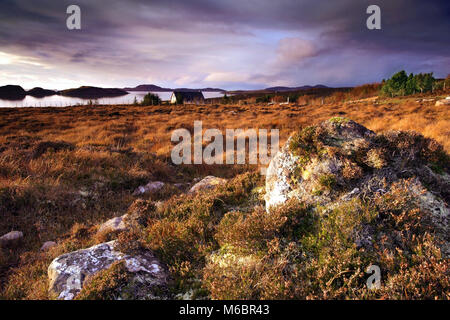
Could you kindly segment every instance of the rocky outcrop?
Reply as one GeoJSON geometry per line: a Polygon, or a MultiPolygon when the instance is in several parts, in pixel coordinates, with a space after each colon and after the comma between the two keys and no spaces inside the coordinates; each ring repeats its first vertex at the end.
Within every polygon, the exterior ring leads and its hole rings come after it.
{"type": "MultiPolygon", "coordinates": [[[[390,191],[397,182],[408,181],[408,193],[421,209],[430,214],[436,235],[441,241],[441,250],[444,256],[450,256],[448,229],[450,191],[449,160],[442,147],[434,141],[413,132],[401,132],[395,131],[378,135],[353,121],[343,118],[333,118],[315,126],[309,127],[291,136],[283,147],[272,160],[268,168],[266,178],[266,211],[269,213],[292,198],[315,207],[319,206],[329,211],[355,199],[373,199],[390,191]]],[[[370,227],[361,226],[355,238],[356,246],[363,246],[370,243],[372,239],[370,227]]]]}
{"type": "Polygon", "coordinates": [[[319,125],[320,126],[307,128],[301,132],[291,136],[280,152],[277,153],[270,163],[266,173],[266,193],[265,197],[267,209],[284,203],[293,196],[305,202],[330,202],[330,194],[345,167],[351,170],[352,165],[355,171],[359,171],[356,164],[348,159],[359,149],[369,145],[376,134],[353,121],[341,118],[334,118],[319,125]],[[334,150],[342,151],[342,156],[333,155],[334,150]]]}
{"type": "Polygon", "coordinates": [[[228,181],[225,179],[212,176],[208,176],[203,179],[192,186],[188,193],[192,194],[202,190],[207,190],[215,188],[216,186],[225,184],[228,181]]]}
{"type": "Polygon", "coordinates": [[[167,272],[165,267],[154,255],[151,251],[145,250],[133,256],[125,254],[115,249],[115,241],[112,241],[62,255],[53,260],[48,269],[49,285],[49,291],[60,299],[70,300],[76,297],[82,289],[87,277],[93,276],[102,271],[107,269],[113,264],[117,262],[123,262],[126,268],[126,272],[131,275],[131,279],[125,284],[127,293],[134,292],[133,296],[122,297],[121,291],[117,292],[117,299],[129,298],[134,299],[150,299],[165,298],[158,295],[162,288],[166,288],[168,277],[167,272]]]}
{"type": "Polygon", "coordinates": [[[139,186],[133,193],[133,195],[138,195],[155,193],[159,191],[163,188],[165,184],[163,182],[159,181],[150,181],[149,183],[144,186],[139,186]]]}
{"type": "Polygon", "coordinates": [[[23,233],[19,231],[12,231],[0,237],[0,247],[4,247],[18,244],[22,239],[23,237],[23,233]]]}

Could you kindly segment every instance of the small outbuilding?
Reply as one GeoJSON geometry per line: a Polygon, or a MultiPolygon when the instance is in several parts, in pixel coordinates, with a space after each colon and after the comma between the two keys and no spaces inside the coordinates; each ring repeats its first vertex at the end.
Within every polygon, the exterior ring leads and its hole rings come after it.
{"type": "Polygon", "coordinates": [[[177,103],[179,104],[196,103],[194,104],[204,103],[204,97],[201,91],[174,91],[171,96],[170,102],[173,104],[177,103]]]}

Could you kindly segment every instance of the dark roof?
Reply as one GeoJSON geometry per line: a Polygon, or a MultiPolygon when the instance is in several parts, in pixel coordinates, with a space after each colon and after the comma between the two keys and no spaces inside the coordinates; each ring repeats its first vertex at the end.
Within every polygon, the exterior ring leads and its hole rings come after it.
{"type": "Polygon", "coordinates": [[[204,100],[204,97],[201,91],[174,91],[173,94],[175,94],[176,98],[178,102],[200,101],[204,100]]]}

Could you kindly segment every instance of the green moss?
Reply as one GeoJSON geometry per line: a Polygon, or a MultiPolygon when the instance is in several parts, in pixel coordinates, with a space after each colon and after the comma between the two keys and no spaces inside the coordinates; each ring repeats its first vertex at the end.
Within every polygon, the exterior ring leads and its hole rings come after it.
{"type": "Polygon", "coordinates": [[[299,132],[293,135],[290,141],[289,146],[289,150],[294,156],[298,157],[297,163],[300,167],[304,167],[310,162],[313,157],[322,155],[326,154],[323,147],[318,134],[316,126],[310,126],[305,128],[299,132]]]}
{"type": "Polygon", "coordinates": [[[435,163],[430,163],[430,167],[434,173],[436,173],[442,175],[446,172],[445,171],[439,164],[435,163]]]}
{"type": "Polygon", "coordinates": [[[320,185],[323,187],[324,187],[329,190],[331,190],[336,183],[336,176],[333,174],[323,174],[325,175],[321,175],[318,180],[320,185]]]}
{"type": "Polygon", "coordinates": [[[329,119],[330,122],[335,124],[339,124],[339,125],[348,123],[351,120],[345,117],[334,117],[329,119]]]}

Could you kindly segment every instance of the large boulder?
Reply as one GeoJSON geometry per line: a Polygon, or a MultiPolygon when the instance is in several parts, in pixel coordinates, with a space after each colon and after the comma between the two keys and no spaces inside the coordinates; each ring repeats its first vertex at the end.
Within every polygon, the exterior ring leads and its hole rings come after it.
{"type": "MultiPolygon", "coordinates": [[[[441,239],[441,250],[444,256],[450,256],[448,220],[450,216],[448,204],[450,200],[450,159],[439,144],[416,133],[393,131],[378,135],[353,121],[343,118],[333,118],[314,126],[308,127],[292,135],[270,163],[266,174],[266,211],[269,213],[293,198],[314,208],[324,208],[329,211],[350,201],[360,199],[364,200],[373,199],[390,191],[397,182],[409,181],[408,193],[423,211],[428,213],[431,218],[437,238],[441,239]]],[[[371,241],[370,229],[358,234],[357,245],[363,245],[371,241]]]]}
{"type": "Polygon", "coordinates": [[[202,190],[207,190],[215,188],[216,186],[225,184],[228,181],[225,179],[212,176],[208,176],[203,179],[192,186],[188,193],[192,194],[202,190]]]}
{"type": "Polygon", "coordinates": [[[315,127],[309,127],[291,136],[283,147],[271,161],[266,172],[266,193],[265,197],[267,211],[271,208],[284,203],[289,199],[294,197],[307,202],[324,202],[329,201],[330,190],[339,178],[339,173],[347,166],[351,168],[352,164],[358,171],[357,165],[347,159],[361,148],[369,145],[376,134],[353,121],[342,118],[333,118],[315,127]],[[336,149],[340,151],[341,156],[335,154],[336,149]]]}
{"type": "Polygon", "coordinates": [[[135,255],[131,255],[125,254],[115,249],[115,241],[112,241],[62,255],[53,260],[48,269],[49,285],[49,291],[59,299],[70,300],[76,297],[83,288],[86,278],[94,276],[100,272],[107,269],[117,262],[123,262],[130,279],[120,291],[116,294],[115,298],[120,299],[151,299],[166,298],[159,295],[167,285],[168,275],[165,267],[154,255],[151,251],[145,250],[135,255]],[[127,292],[126,296],[123,294],[127,292]],[[132,292],[131,296],[128,294],[132,292]]]}

